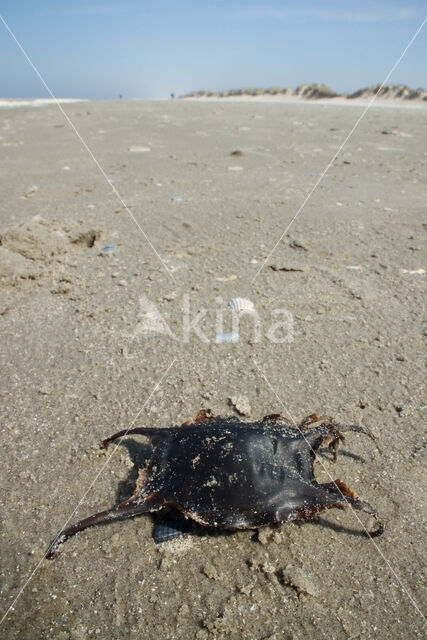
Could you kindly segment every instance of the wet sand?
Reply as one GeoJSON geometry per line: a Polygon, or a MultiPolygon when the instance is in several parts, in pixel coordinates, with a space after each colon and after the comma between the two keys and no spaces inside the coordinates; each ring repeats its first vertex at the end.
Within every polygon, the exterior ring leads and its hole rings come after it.
{"type": "Polygon", "coordinates": [[[423,500],[421,488],[423,443],[423,303],[425,299],[425,109],[371,108],[271,257],[271,251],[362,111],[362,106],[178,101],[63,104],[64,108],[135,218],[129,215],[56,106],[1,110],[2,209],[0,215],[0,328],[2,336],[0,394],[2,437],[1,612],[5,612],[25,586],[0,630],[2,637],[14,639],[158,638],[212,640],[423,638],[423,500]],[[370,428],[378,438],[382,454],[362,435],[349,434],[335,465],[324,451],[315,466],[318,481],[340,478],[378,509],[387,526],[384,535],[372,541],[362,535],[369,518],[333,508],[312,521],[222,535],[190,535],[156,546],[152,539],[152,517],[146,516],[91,529],[68,541],[52,561],[41,560],[49,541],[64,525],[130,497],[148,446],[141,438],[129,438],[112,456],[99,450],[100,440],[133,424],[165,426],[182,423],[205,406],[222,415],[236,413],[228,398],[241,395],[251,407],[251,420],[276,412],[296,421],[313,412],[370,428]],[[216,334],[232,331],[226,303],[236,296],[252,300],[261,320],[261,337],[257,341],[250,318],[242,319],[237,342],[216,343],[216,334]],[[200,310],[199,335],[191,330],[187,341],[183,311],[188,305],[192,322],[200,310]],[[271,333],[276,317],[286,318],[287,326],[271,333]]]}

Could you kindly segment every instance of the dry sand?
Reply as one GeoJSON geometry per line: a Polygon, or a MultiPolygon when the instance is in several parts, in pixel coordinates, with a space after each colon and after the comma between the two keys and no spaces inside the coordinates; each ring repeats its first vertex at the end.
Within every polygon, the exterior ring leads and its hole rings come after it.
{"type": "MultiPolygon", "coordinates": [[[[404,109],[420,109],[427,110],[427,101],[423,100],[406,100],[393,97],[375,97],[375,95],[371,95],[358,98],[349,99],[344,96],[338,96],[330,98],[317,98],[310,101],[320,105],[343,106],[347,106],[352,107],[356,106],[363,107],[374,105],[378,107],[386,107],[404,109]]],[[[240,96],[230,96],[222,97],[212,96],[188,97],[184,96],[180,99],[185,101],[220,102],[239,102],[285,104],[299,104],[308,100],[303,97],[296,95],[275,95],[263,94],[254,96],[245,94],[240,96]]]]}
{"type": "Polygon", "coordinates": [[[26,586],[0,629],[1,638],[73,640],[92,638],[232,640],[423,638],[423,495],[422,488],[423,417],[426,407],[422,396],[425,208],[426,111],[372,107],[254,283],[250,282],[362,111],[361,107],[313,104],[173,102],[85,103],[63,106],[173,275],[173,281],[55,106],[1,110],[2,207],[0,225],[1,424],[2,428],[1,504],[2,612],[26,586]],[[315,468],[319,479],[341,478],[378,509],[387,525],[383,536],[372,541],[360,535],[361,524],[351,511],[331,510],[314,521],[225,535],[188,536],[157,546],[152,541],[150,515],[91,529],[68,541],[54,560],[40,562],[49,541],[70,517],[75,521],[132,494],[136,461],[147,449],[137,444],[119,447],[110,462],[98,449],[99,440],[132,423],[165,426],[182,423],[204,406],[219,414],[231,414],[230,396],[246,396],[254,418],[285,410],[260,373],[255,361],[296,420],[313,411],[371,428],[379,438],[382,456],[367,439],[351,433],[335,465],[325,454],[315,468]],[[273,309],[284,308],[293,316],[293,340],[282,344],[253,340],[250,319],[242,325],[237,343],[215,344],[217,311],[233,296],[252,300],[267,331],[273,309]],[[210,342],[204,343],[193,333],[189,343],[182,343],[182,309],[188,293],[192,312],[208,309],[200,324],[210,342]],[[177,339],[146,329],[153,316],[141,307],[141,300],[154,302],[177,339]],[[174,358],[175,362],[152,397],[148,398],[174,358]],[[112,253],[100,253],[107,244],[115,247],[112,253]]]}

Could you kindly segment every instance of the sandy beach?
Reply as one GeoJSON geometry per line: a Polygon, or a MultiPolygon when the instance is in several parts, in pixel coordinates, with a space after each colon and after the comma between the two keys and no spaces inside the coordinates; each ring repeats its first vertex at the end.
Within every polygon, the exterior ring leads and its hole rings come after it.
{"type": "Polygon", "coordinates": [[[362,112],[365,105],[223,100],[82,102],[61,105],[91,151],[92,158],[56,105],[1,109],[2,206],[0,216],[0,330],[2,334],[0,396],[2,436],[1,615],[8,613],[0,629],[2,639],[84,640],[88,638],[196,640],[416,639],[424,637],[423,538],[425,502],[421,488],[425,415],[423,306],[425,299],[426,109],[375,105],[368,112],[287,232],[289,225],[362,112]],[[67,541],[53,560],[43,560],[49,541],[66,525],[129,497],[148,452],[146,439],[131,436],[116,449],[99,450],[100,440],[132,425],[177,426],[205,407],[220,415],[234,415],[243,403],[248,421],[276,412],[297,423],[313,412],[373,430],[382,453],[361,434],[349,434],[335,464],[324,450],[314,468],[319,481],[340,478],[377,509],[385,523],[385,534],[372,540],[363,535],[369,516],[346,510],[329,509],[314,520],[234,533],[186,535],[156,546],[152,538],[153,519],[149,515],[90,529],[67,541]],[[260,335],[255,335],[251,317],[242,318],[235,343],[225,337],[233,331],[226,306],[232,298],[250,299],[260,317],[260,335]]]}

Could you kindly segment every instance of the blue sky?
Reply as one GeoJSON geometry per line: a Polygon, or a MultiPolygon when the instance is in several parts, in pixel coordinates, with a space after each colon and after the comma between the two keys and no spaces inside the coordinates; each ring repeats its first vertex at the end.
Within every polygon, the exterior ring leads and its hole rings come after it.
{"type": "MultiPolygon", "coordinates": [[[[323,82],[337,91],[346,92],[382,82],[427,13],[426,0],[385,1],[321,0],[315,1],[256,0],[0,0],[0,12],[56,96],[101,99],[117,98],[120,93],[126,98],[167,98],[172,90],[179,94],[199,89],[217,90],[244,87],[295,86],[308,82],[323,82]]],[[[0,24],[0,97],[46,97],[46,91],[2,23],[0,24]]],[[[427,87],[427,24],[390,79],[389,84],[406,84],[412,88],[427,87]]]]}

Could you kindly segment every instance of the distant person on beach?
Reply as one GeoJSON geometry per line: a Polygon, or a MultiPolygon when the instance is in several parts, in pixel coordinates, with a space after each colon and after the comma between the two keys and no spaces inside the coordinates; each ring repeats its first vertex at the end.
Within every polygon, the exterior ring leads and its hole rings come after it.
{"type": "Polygon", "coordinates": [[[173,92],[170,94],[170,98],[173,99],[175,98],[175,92],[173,92]]]}

